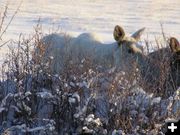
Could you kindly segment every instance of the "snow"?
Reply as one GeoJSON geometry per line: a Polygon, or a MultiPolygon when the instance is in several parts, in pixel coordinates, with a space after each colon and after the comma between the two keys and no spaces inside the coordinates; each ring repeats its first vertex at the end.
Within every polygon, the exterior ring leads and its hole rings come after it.
{"type": "Polygon", "coordinates": [[[39,92],[36,94],[42,98],[53,98],[53,96],[50,92],[46,91],[42,91],[44,92],[39,92]]]}
{"type": "MultiPolygon", "coordinates": [[[[108,1],[100,0],[78,0],[74,1],[70,0],[43,0],[43,2],[40,0],[24,0],[19,10],[9,28],[0,41],[0,45],[7,41],[11,39],[18,40],[20,34],[24,34],[28,37],[34,32],[34,28],[37,24],[39,19],[43,27],[43,33],[56,32],[65,32],[76,36],[82,33],[90,32],[97,33],[102,41],[106,43],[111,43],[115,40],[112,35],[114,26],[118,24],[119,25],[123,26],[126,32],[127,33],[131,34],[139,28],[146,27],[146,32],[142,39],[147,39],[153,43],[154,43],[154,37],[161,35],[161,30],[160,23],[162,23],[164,30],[168,37],[171,36],[178,37],[180,34],[180,21],[179,17],[180,11],[179,9],[180,5],[180,0],[170,0],[160,1],[149,0],[145,1],[141,0],[128,1],[124,0],[106,0],[108,1]]],[[[8,3],[9,10],[7,15],[8,19],[5,21],[5,25],[9,22],[10,18],[13,14],[22,0],[11,1],[7,0],[3,0],[0,4],[1,12],[4,8],[7,3],[8,3]]],[[[7,51],[7,46],[0,48],[1,57],[0,60],[1,62],[7,51]]]]}
{"type": "Polygon", "coordinates": [[[82,88],[83,87],[89,88],[89,83],[88,85],[86,81],[84,81],[82,82],[76,83],[76,85],[82,88]]]}
{"type": "Polygon", "coordinates": [[[157,98],[153,98],[151,102],[151,105],[160,103],[161,99],[161,97],[155,97],[157,98]]]}
{"type": "Polygon", "coordinates": [[[93,121],[94,117],[94,114],[92,114],[88,115],[89,116],[85,119],[88,123],[89,122],[93,121]]]}
{"type": "Polygon", "coordinates": [[[0,107],[0,113],[1,113],[6,109],[4,107],[0,107]]]}
{"type": "MultiPolygon", "coordinates": [[[[117,123],[124,119],[123,115],[127,116],[132,125],[131,126],[132,134],[147,133],[153,132],[155,135],[155,131],[159,131],[162,126],[162,121],[169,118],[173,116],[177,117],[178,115],[180,103],[179,96],[179,88],[171,97],[167,98],[157,97],[150,93],[148,93],[140,87],[136,86],[131,89],[127,86],[124,91],[120,89],[116,88],[118,90],[110,97],[106,96],[108,91],[102,89],[102,91],[92,86],[94,90],[90,88],[86,88],[90,93],[88,94],[82,87],[80,94],[78,90],[73,92],[69,92],[61,87],[60,88],[61,93],[54,93],[54,89],[48,89],[43,87],[39,89],[35,93],[30,91],[23,93],[18,92],[14,94],[10,93],[5,96],[1,101],[0,111],[0,115],[1,115],[8,120],[3,120],[6,131],[3,131],[3,129],[0,125],[0,133],[8,132],[14,135],[14,132],[23,133],[30,133],[35,134],[47,132],[50,133],[55,134],[56,130],[59,134],[68,133],[72,130],[68,128],[69,125],[76,134],[83,133],[97,133],[106,135],[108,134],[117,135],[124,134],[125,127],[118,127],[116,130],[116,126],[109,125],[109,122],[114,121],[111,124],[117,123]],[[25,124],[24,117],[27,117],[28,120],[33,122],[32,126],[28,126],[25,124]],[[155,121],[155,125],[156,129],[149,129],[152,120],[155,121]],[[57,126],[56,122],[60,122],[59,126],[63,125],[61,129],[62,133],[55,128],[57,126]],[[34,100],[34,105],[29,104],[33,99],[33,94],[37,97],[37,101],[34,100]],[[36,117],[31,117],[35,110],[34,108],[38,109],[36,117]],[[60,114],[54,106],[58,106],[60,111],[65,113],[65,115],[60,114]],[[141,125],[146,124],[148,127],[147,132],[141,125]],[[72,125],[74,121],[78,127],[72,125]],[[52,115],[59,116],[58,119],[52,115]],[[110,130],[104,127],[109,126],[110,130]],[[17,118],[15,114],[19,114],[17,118]],[[11,124],[12,120],[15,124],[11,124]],[[24,114],[21,112],[27,112],[24,114]]],[[[102,85],[108,81],[118,80],[117,76],[121,77],[114,70],[115,76],[111,80],[108,74],[104,73],[108,78],[104,76],[97,77],[96,82],[100,82],[102,85]]],[[[75,85],[77,80],[78,82],[80,77],[71,75],[70,80],[67,84],[72,81],[73,77],[75,85]]],[[[64,86],[63,82],[61,86],[64,86]]],[[[51,77],[54,78],[53,74],[51,77]]]]}
{"type": "Polygon", "coordinates": [[[50,125],[36,127],[34,128],[30,128],[28,127],[24,124],[20,125],[18,125],[10,127],[8,130],[9,131],[11,131],[19,129],[20,131],[25,133],[29,132],[31,132],[29,133],[38,131],[43,130],[45,131],[47,129],[45,128],[49,126],[50,130],[54,130],[52,129],[55,128],[50,125]]]}
{"type": "Polygon", "coordinates": [[[80,97],[78,93],[76,92],[74,93],[73,93],[72,97],[77,99],[78,102],[80,102],[80,97]]]}
{"type": "MultiPolygon", "coordinates": [[[[168,35],[172,35],[177,36],[180,34],[179,30],[180,26],[180,21],[178,17],[180,13],[179,8],[180,4],[180,0],[168,0],[160,1],[149,0],[145,1],[141,0],[128,1],[124,0],[106,0],[108,1],[100,0],[78,0],[74,1],[70,0],[45,0],[42,2],[39,0],[25,0],[22,4],[21,8],[9,29],[4,38],[7,39],[11,37],[16,40],[20,33],[26,34],[30,34],[33,30],[33,26],[35,26],[40,18],[46,32],[52,31],[54,29],[59,26],[62,31],[69,32],[75,35],[79,35],[80,33],[89,32],[99,33],[103,39],[104,42],[112,42],[113,40],[112,33],[114,26],[118,24],[124,26],[127,32],[130,33],[142,27],[147,27],[148,35],[154,38],[154,34],[161,34],[160,21],[164,24],[165,31],[168,35]]],[[[11,16],[21,1],[21,0],[12,1],[4,0],[0,5],[0,7],[4,7],[8,2],[10,11],[8,15],[11,16]]]]}
{"type": "Polygon", "coordinates": [[[115,129],[112,133],[112,135],[125,135],[125,133],[121,130],[117,130],[115,129]]]}
{"type": "Polygon", "coordinates": [[[25,96],[30,96],[32,93],[29,91],[28,90],[25,94],[25,96]]]}

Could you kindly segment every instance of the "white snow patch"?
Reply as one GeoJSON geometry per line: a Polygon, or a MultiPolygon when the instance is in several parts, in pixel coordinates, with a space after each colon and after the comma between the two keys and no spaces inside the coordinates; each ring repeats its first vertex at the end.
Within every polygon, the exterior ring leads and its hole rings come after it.
{"type": "Polygon", "coordinates": [[[160,103],[161,99],[161,97],[155,97],[157,98],[153,98],[151,102],[151,105],[158,104],[160,103]]]}
{"type": "Polygon", "coordinates": [[[38,91],[37,96],[40,96],[42,98],[48,98],[46,99],[51,98],[55,97],[49,92],[45,91],[43,92],[39,92],[38,91]]]}

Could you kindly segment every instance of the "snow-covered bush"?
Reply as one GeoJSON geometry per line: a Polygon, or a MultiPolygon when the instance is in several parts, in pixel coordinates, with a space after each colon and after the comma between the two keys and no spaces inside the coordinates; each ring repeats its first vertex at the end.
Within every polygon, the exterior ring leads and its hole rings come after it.
{"type": "Polygon", "coordinates": [[[150,90],[146,90],[142,89],[140,80],[139,71],[136,66],[131,72],[119,71],[118,69],[114,68],[104,70],[102,67],[94,65],[87,59],[83,59],[80,64],[76,65],[71,64],[71,62],[67,63],[65,71],[61,74],[53,74],[50,69],[51,62],[53,61],[53,57],[49,57],[46,63],[42,62],[43,49],[41,39],[42,35],[37,28],[35,36],[34,36],[29,40],[23,38],[17,44],[17,51],[11,50],[2,68],[2,79],[0,82],[0,134],[25,135],[25,134],[36,135],[43,135],[48,134],[52,135],[63,134],[90,134],[105,135],[110,134],[114,135],[135,134],[153,134],[164,133],[164,121],[167,119],[179,119],[180,113],[180,89],[178,89],[169,97],[162,97],[163,93],[154,93],[150,90]],[[42,49],[39,55],[30,52],[34,45],[38,46],[42,49]],[[37,55],[32,57],[32,54],[37,55]]]}

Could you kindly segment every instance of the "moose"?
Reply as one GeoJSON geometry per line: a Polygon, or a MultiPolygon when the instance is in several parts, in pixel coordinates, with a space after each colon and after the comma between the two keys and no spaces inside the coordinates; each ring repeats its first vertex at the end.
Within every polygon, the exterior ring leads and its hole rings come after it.
{"type": "Polygon", "coordinates": [[[100,65],[105,68],[117,67],[122,70],[125,66],[123,65],[129,64],[128,59],[132,59],[136,53],[142,53],[142,48],[138,43],[143,32],[145,28],[143,28],[139,30],[130,36],[126,36],[124,31],[123,28],[117,25],[114,29],[113,35],[116,42],[109,44],[105,44],[103,43],[99,40],[97,35],[92,33],[85,33],[81,34],[77,37],[73,37],[68,35],[62,34],[52,34],[44,37],[43,40],[43,44],[45,48],[44,59],[45,60],[49,60],[47,59],[51,56],[54,58],[51,65],[51,69],[56,73],[61,73],[64,69],[65,71],[66,64],[69,62],[73,62],[71,63],[76,64],[80,63],[83,59],[89,59],[92,63],[96,65],[100,65]]]}
{"type": "Polygon", "coordinates": [[[159,49],[153,52],[148,54],[149,55],[145,55],[142,53],[137,53],[134,55],[138,55],[138,59],[136,62],[137,66],[140,70],[141,80],[140,78],[141,83],[139,84],[143,84],[142,82],[144,82],[144,86],[145,89],[149,89],[156,93],[158,92],[164,94],[160,96],[166,95],[170,96],[169,95],[173,94],[173,91],[178,89],[180,86],[180,45],[177,39],[173,37],[172,36],[169,40],[169,47],[159,49]]]}
{"type": "MultiPolygon", "coordinates": [[[[101,42],[96,34],[90,33],[85,33],[81,34],[77,37],[72,36],[64,34],[53,34],[45,36],[42,40],[44,49],[44,54],[43,61],[48,61],[50,57],[54,57],[50,65],[52,72],[57,73],[62,73],[66,68],[66,63],[76,64],[78,65],[84,59],[88,59],[95,65],[100,65],[104,68],[107,69],[112,67],[116,67],[120,70],[125,70],[128,72],[134,68],[134,63],[139,68],[141,79],[146,84],[143,86],[147,86],[147,89],[154,87],[155,84],[158,87],[162,86],[161,89],[169,89],[170,86],[173,89],[177,89],[180,85],[180,75],[179,66],[180,62],[179,58],[180,54],[180,46],[178,41],[175,37],[170,38],[169,47],[163,48],[148,54],[147,55],[143,54],[143,47],[139,43],[140,38],[143,33],[145,28],[140,29],[130,36],[126,36],[124,29],[117,24],[114,29],[113,35],[116,42],[109,44],[105,44],[101,42]],[[162,68],[159,63],[163,63],[167,61],[167,65],[162,68]],[[165,72],[164,76],[161,75],[165,72]],[[161,70],[164,68],[165,70],[161,70]]],[[[36,52],[39,52],[39,49],[36,49],[36,52]]]]}

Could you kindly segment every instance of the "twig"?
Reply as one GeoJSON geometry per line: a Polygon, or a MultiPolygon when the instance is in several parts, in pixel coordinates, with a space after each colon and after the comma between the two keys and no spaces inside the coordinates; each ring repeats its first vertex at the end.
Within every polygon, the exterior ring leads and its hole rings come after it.
{"type": "Polygon", "coordinates": [[[7,44],[7,43],[13,41],[11,39],[7,41],[0,45],[0,48],[7,44]]]}
{"type": "Polygon", "coordinates": [[[18,12],[22,4],[23,0],[22,0],[19,5],[17,9],[16,10],[8,23],[5,28],[0,35],[0,39],[2,39],[3,34],[5,33],[11,23],[15,16],[18,12]]]}
{"type": "Polygon", "coordinates": [[[0,28],[0,32],[1,32],[4,21],[7,16],[6,17],[8,6],[8,4],[6,4],[3,14],[1,21],[0,28]]]}
{"type": "MultiPolygon", "coordinates": [[[[163,23],[160,23],[162,35],[165,43],[167,43],[166,40],[165,31],[164,33],[163,23]]],[[[167,47],[167,44],[166,45],[167,47]]]]}

